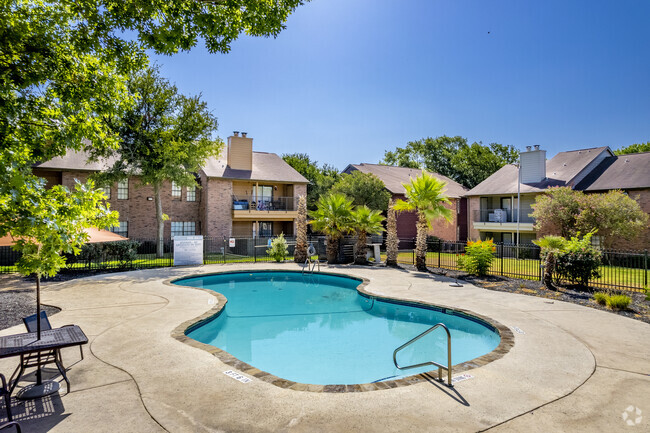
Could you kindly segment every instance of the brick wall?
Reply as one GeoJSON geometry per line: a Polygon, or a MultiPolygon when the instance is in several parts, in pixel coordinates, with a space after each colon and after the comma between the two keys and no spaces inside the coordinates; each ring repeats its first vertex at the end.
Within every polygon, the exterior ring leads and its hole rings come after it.
{"type": "Polygon", "coordinates": [[[480,235],[478,230],[474,229],[473,222],[473,215],[476,211],[480,210],[480,197],[468,197],[467,204],[468,202],[467,217],[467,224],[468,240],[476,240],[480,239],[480,235]]]}
{"type": "Polygon", "coordinates": [[[444,240],[453,241],[457,241],[457,229],[458,219],[457,206],[460,206],[459,199],[450,199],[450,203],[444,206],[452,211],[452,218],[449,222],[442,217],[432,221],[431,227],[428,232],[429,235],[432,235],[444,240]]]}
{"type": "Polygon", "coordinates": [[[206,187],[204,188],[205,212],[203,227],[203,234],[207,236],[230,237],[232,233],[232,181],[220,179],[211,178],[206,180],[206,187]]]}

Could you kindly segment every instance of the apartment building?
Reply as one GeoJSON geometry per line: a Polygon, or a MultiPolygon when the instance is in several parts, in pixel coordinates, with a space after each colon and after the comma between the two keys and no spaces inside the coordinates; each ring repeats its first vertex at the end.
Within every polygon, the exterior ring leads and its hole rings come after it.
{"type": "MultiPolygon", "coordinates": [[[[164,237],[200,234],[213,237],[267,237],[282,234],[294,236],[298,197],[306,194],[307,180],[274,153],[253,151],[253,138],[236,131],[227,140],[227,144],[220,157],[208,160],[196,175],[198,187],[184,187],[168,182],[163,185],[162,196],[163,211],[170,217],[165,223],[164,237]]],[[[153,187],[142,184],[136,175],[104,189],[111,209],[119,212],[119,226],[112,231],[136,239],[153,239],[156,235],[156,226],[153,187]]],[[[84,182],[92,173],[106,169],[112,161],[88,162],[87,154],[80,152],[69,152],[68,154],[34,166],[33,173],[46,179],[49,185],[61,184],[73,188],[76,178],[84,182]]]]}

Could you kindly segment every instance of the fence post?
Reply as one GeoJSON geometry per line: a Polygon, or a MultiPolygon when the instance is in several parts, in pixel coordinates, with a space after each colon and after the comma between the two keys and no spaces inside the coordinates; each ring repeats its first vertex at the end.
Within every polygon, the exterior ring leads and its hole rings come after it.
{"type": "Polygon", "coordinates": [[[504,255],[503,252],[504,243],[501,243],[500,246],[500,273],[502,277],[504,275],[503,270],[504,255]]]}
{"type": "Polygon", "coordinates": [[[223,240],[223,262],[225,265],[226,261],[226,238],[224,235],[223,240]]]}
{"type": "Polygon", "coordinates": [[[438,268],[442,267],[441,266],[441,258],[442,240],[440,239],[438,239],[438,268]]]}
{"type": "Polygon", "coordinates": [[[643,253],[643,271],[644,269],[643,276],[643,288],[647,288],[648,286],[648,250],[644,250],[643,253]]]}
{"type": "Polygon", "coordinates": [[[254,255],[254,261],[256,264],[257,260],[257,251],[256,238],[253,237],[252,239],[254,255]]]}
{"type": "Polygon", "coordinates": [[[413,238],[414,247],[412,251],[412,265],[414,265],[416,264],[415,255],[415,250],[417,243],[416,245],[417,239],[415,238],[413,238]]]}

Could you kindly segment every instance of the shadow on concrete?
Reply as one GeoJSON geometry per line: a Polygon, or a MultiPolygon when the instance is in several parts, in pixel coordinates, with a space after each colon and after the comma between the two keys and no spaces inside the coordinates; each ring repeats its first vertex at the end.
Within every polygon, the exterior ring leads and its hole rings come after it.
{"type": "Polygon", "coordinates": [[[438,381],[437,378],[437,373],[424,373],[423,375],[429,383],[433,385],[441,391],[448,395],[448,396],[464,406],[470,407],[469,403],[455,387],[449,387],[445,384],[438,381]]]}
{"type": "MultiPolygon", "coordinates": [[[[49,431],[58,424],[67,418],[71,414],[64,414],[65,409],[59,393],[54,394],[37,399],[23,401],[11,398],[11,408],[13,420],[19,423],[23,432],[42,432],[49,431]]],[[[0,419],[0,424],[7,421],[6,412],[3,404],[0,419]]]]}

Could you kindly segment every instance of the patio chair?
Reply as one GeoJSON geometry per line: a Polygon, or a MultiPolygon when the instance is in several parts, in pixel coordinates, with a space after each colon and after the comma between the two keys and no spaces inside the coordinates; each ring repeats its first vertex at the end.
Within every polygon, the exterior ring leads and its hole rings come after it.
{"type": "MultiPolygon", "coordinates": [[[[37,332],[37,323],[36,319],[37,315],[33,313],[33,315],[23,318],[24,323],[28,332],[37,332]]],[[[52,327],[45,311],[41,311],[40,313],[41,331],[50,330],[52,329],[52,327]]],[[[82,361],[84,358],[83,350],[82,346],[79,346],[80,350],[80,354],[82,361]]],[[[60,351],[57,348],[59,360],[62,362],[60,351]]],[[[63,325],[66,326],[74,326],[72,325],[63,325]]]]}
{"type": "MultiPolygon", "coordinates": [[[[0,389],[0,396],[4,396],[7,414],[8,420],[12,421],[11,407],[10,394],[5,377],[4,375],[0,374],[0,378],[2,387],[0,389]]],[[[0,428],[2,428],[5,426],[1,426],[0,428]]]]}
{"type": "Polygon", "coordinates": [[[5,428],[14,427],[15,427],[15,431],[18,433],[22,433],[21,427],[20,426],[17,422],[13,421],[5,423],[1,425],[0,426],[0,430],[4,430],[5,428]]]}

